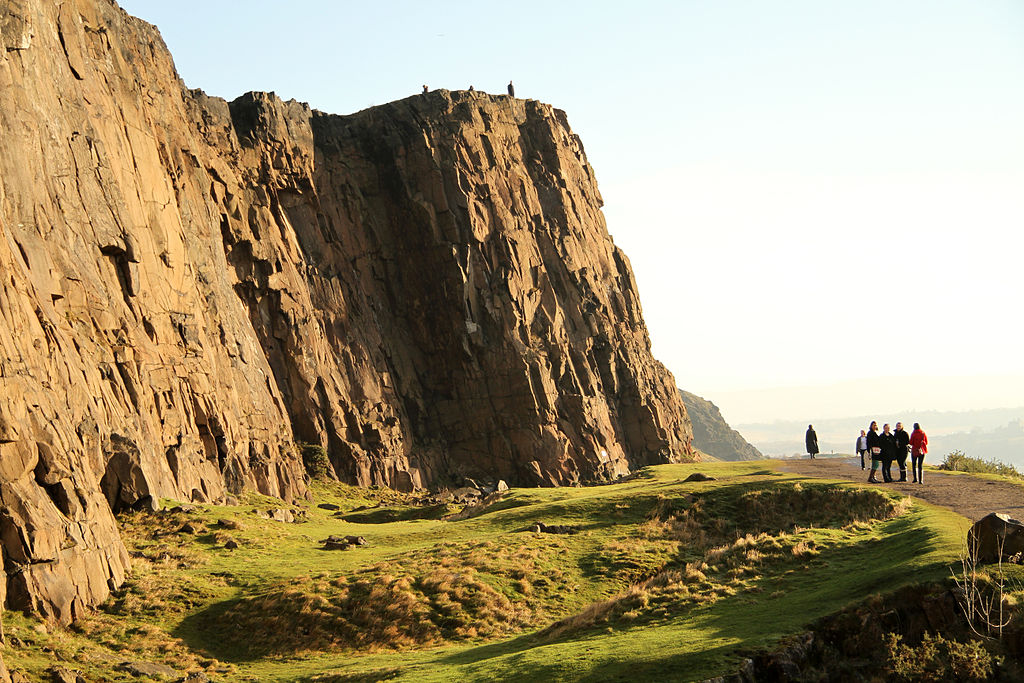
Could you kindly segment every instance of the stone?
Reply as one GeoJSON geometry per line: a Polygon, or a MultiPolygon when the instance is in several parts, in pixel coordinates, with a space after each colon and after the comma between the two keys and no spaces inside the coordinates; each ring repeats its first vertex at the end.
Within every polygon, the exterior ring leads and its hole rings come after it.
{"type": "Polygon", "coordinates": [[[1001,513],[992,513],[979,520],[968,530],[967,543],[969,554],[980,563],[991,563],[1020,556],[1024,551],[1024,523],[1001,513]]]}
{"type": "Polygon", "coordinates": [[[351,545],[343,540],[336,540],[332,538],[325,541],[323,546],[325,550],[349,550],[351,547],[351,545]]]}
{"type": "Polygon", "coordinates": [[[463,503],[475,501],[483,497],[484,494],[478,489],[473,487],[462,487],[455,490],[452,493],[453,500],[458,503],[463,503]]]}
{"type": "Polygon", "coordinates": [[[318,508],[330,511],[336,511],[340,510],[340,506],[332,503],[322,503],[317,506],[318,508]]]}
{"type": "Polygon", "coordinates": [[[237,520],[225,518],[221,518],[216,521],[217,526],[223,529],[239,530],[244,528],[244,524],[237,520]]]}
{"type": "Polygon", "coordinates": [[[278,508],[258,512],[260,517],[285,523],[293,523],[295,519],[294,513],[290,510],[278,508]]]}
{"type": "Polygon", "coordinates": [[[57,666],[49,669],[50,680],[54,683],[87,683],[87,679],[83,678],[80,673],[63,666],[57,666]]]}
{"type": "Polygon", "coordinates": [[[351,545],[360,546],[364,546],[368,544],[364,537],[360,536],[347,536],[343,539],[351,545]]]}
{"type": "Polygon", "coordinates": [[[159,680],[171,678],[177,680],[180,676],[179,672],[169,666],[157,663],[140,661],[141,662],[122,662],[116,667],[116,670],[122,671],[139,678],[154,678],[159,680]]]}
{"type": "Polygon", "coordinates": [[[495,488],[496,492],[502,493],[508,491],[509,487],[504,480],[499,480],[495,488]]]}
{"type": "Polygon", "coordinates": [[[238,548],[240,544],[235,540],[230,538],[225,541],[223,548],[230,550],[234,550],[238,548]]]}
{"type": "Polygon", "coordinates": [[[564,534],[575,534],[580,530],[576,527],[568,525],[548,525],[541,522],[536,522],[529,530],[535,533],[564,534]]]}
{"type": "Polygon", "coordinates": [[[694,472],[684,479],[684,483],[687,482],[694,482],[715,481],[715,478],[700,472],[694,472]]]}
{"type": "Polygon", "coordinates": [[[206,673],[201,671],[195,671],[193,672],[189,672],[185,677],[181,679],[181,683],[209,683],[210,680],[206,673]]]}

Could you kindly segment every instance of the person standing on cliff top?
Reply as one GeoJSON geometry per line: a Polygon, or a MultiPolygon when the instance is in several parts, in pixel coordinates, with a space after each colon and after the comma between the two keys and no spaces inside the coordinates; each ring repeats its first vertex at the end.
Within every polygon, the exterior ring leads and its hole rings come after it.
{"type": "Polygon", "coordinates": [[[515,92],[513,84],[511,80],[510,81],[507,87],[508,95],[511,97],[515,97],[515,92]]]}
{"type": "Polygon", "coordinates": [[[813,428],[813,425],[809,425],[805,437],[806,449],[812,460],[819,452],[818,444],[816,434],[813,428]]]}

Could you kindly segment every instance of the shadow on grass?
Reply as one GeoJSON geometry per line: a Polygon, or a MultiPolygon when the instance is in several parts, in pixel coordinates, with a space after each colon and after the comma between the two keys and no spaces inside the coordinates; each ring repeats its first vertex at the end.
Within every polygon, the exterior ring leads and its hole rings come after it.
{"type": "Polygon", "coordinates": [[[373,508],[361,511],[337,515],[336,517],[350,523],[367,524],[383,524],[403,521],[422,520],[437,520],[454,511],[448,504],[439,504],[431,506],[400,506],[373,508]]]}

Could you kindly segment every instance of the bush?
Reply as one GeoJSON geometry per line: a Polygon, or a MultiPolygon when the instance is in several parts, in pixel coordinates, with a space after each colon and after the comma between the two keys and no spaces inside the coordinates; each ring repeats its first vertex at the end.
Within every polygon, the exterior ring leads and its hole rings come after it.
{"type": "Polygon", "coordinates": [[[331,466],[325,450],[322,446],[315,444],[298,443],[297,446],[301,451],[304,467],[308,475],[313,479],[325,480],[329,478],[331,470],[331,466]]]}
{"type": "Polygon", "coordinates": [[[995,459],[987,461],[981,459],[968,456],[960,450],[955,450],[945,456],[944,460],[938,468],[949,471],[959,471],[963,472],[996,474],[1006,476],[1020,478],[1024,477],[1014,466],[1006,464],[995,459]]]}
{"type": "Polygon", "coordinates": [[[965,643],[945,639],[940,635],[932,636],[926,632],[921,643],[915,647],[906,646],[898,634],[889,634],[885,642],[889,671],[896,680],[917,681],[987,681],[993,673],[995,659],[978,640],[971,640],[965,643]]]}

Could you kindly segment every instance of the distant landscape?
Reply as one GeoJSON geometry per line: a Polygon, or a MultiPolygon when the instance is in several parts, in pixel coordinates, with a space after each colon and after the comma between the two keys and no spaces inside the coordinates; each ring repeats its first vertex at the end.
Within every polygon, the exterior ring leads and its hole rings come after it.
{"type": "Polygon", "coordinates": [[[1024,407],[965,411],[925,411],[889,416],[858,416],[817,420],[812,417],[805,421],[777,421],[769,423],[735,424],[734,428],[767,457],[786,457],[804,454],[804,436],[808,423],[814,424],[822,453],[852,453],[860,429],[865,429],[872,420],[878,420],[880,427],[886,420],[894,425],[896,421],[902,420],[909,431],[914,422],[919,422],[929,436],[932,459],[938,460],[951,451],[960,450],[973,457],[1000,460],[1009,464],[1024,465],[1024,407]]]}

